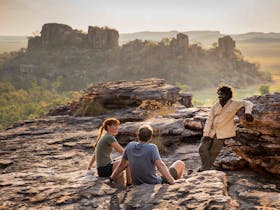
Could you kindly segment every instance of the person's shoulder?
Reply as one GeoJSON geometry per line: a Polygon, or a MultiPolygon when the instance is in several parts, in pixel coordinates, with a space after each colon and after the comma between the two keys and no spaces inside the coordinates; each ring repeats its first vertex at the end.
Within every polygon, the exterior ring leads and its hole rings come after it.
{"type": "Polygon", "coordinates": [[[212,109],[217,107],[218,105],[219,107],[219,101],[217,101],[212,105],[211,109],[212,107],[212,109]]]}
{"type": "Polygon", "coordinates": [[[115,136],[109,135],[110,134],[106,134],[102,137],[105,139],[106,139],[106,140],[111,142],[116,141],[116,140],[115,136]]]}
{"type": "Polygon", "coordinates": [[[243,102],[249,102],[252,103],[248,100],[244,99],[239,100],[235,99],[231,99],[231,103],[234,104],[239,104],[243,102]]]}
{"type": "Polygon", "coordinates": [[[128,143],[126,147],[127,148],[129,148],[137,144],[137,142],[136,141],[132,141],[128,143]]]}
{"type": "Polygon", "coordinates": [[[154,150],[158,150],[158,148],[156,144],[150,143],[148,144],[147,144],[149,148],[153,149],[154,150]]]}

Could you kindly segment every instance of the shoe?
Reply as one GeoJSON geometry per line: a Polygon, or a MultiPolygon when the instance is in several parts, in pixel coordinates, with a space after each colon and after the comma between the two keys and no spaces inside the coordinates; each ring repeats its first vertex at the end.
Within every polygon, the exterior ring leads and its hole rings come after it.
{"type": "Polygon", "coordinates": [[[187,175],[189,175],[193,173],[194,171],[192,169],[188,169],[190,170],[187,170],[187,175]]]}
{"type": "Polygon", "coordinates": [[[207,170],[205,169],[204,169],[201,167],[199,168],[198,168],[196,172],[202,172],[207,170]]]}

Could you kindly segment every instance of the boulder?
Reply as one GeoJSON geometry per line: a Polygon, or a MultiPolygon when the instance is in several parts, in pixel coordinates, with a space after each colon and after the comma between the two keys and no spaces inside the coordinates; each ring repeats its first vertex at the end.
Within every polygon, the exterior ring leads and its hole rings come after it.
{"type": "Polygon", "coordinates": [[[280,175],[280,93],[275,93],[262,96],[255,96],[247,99],[254,103],[253,111],[254,121],[250,123],[242,120],[238,128],[238,132],[235,141],[228,142],[236,153],[241,156],[249,162],[250,166],[257,169],[261,168],[273,174],[280,175]]]}
{"type": "Polygon", "coordinates": [[[122,201],[119,204],[121,209],[230,209],[234,210],[239,208],[238,202],[228,196],[226,188],[226,177],[223,172],[213,171],[208,171],[206,172],[194,174],[182,180],[176,184],[171,186],[165,185],[148,185],[144,184],[133,188],[127,191],[125,197],[121,194],[118,195],[118,200],[122,201]]]}
{"type": "Polygon", "coordinates": [[[192,107],[192,94],[189,93],[184,91],[180,91],[179,94],[181,98],[181,99],[178,101],[186,107],[192,107]]]}

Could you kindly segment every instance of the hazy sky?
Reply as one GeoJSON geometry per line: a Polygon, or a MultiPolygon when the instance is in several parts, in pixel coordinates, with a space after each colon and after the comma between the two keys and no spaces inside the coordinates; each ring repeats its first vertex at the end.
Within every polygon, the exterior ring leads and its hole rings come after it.
{"type": "Polygon", "coordinates": [[[136,0],[35,0],[0,0],[0,35],[32,35],[32,32],[41,31],[41,26],[45,23],[54,22],[67,24],[76,29],[87,31],[88,25],[107,26],[117,29],[120,33],[144,31],[165,31],[176,30],[180,31],[199,30],[218,30],[224,33],[230,34],[235,33],[242,33],[255,31],[262,32],[280,32],[280,0],[136,0]]]}

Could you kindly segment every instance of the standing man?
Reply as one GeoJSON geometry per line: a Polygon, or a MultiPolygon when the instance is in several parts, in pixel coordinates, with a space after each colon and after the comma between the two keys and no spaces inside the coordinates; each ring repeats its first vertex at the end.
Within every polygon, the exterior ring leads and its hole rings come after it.
{"type": "Polygon", "coordinates": [[[242,100],[238,101],[232,99],[232,91],[230,87],[226,86],[220,86],[217,90],[219,100],[211,109],[204,127],[203,134],[199,148],[199,153],[201,158],[202,166],[198,171],[210,170],[216,158],[224,145],[224,141],[231,138],[236,136],[236,132],[234,122],[234,118],[237,112],[240,108],[245,107],[245,118],[248,122],[252,122],[254,119],[251,114],[253,105],[250,101],[242,100]]]}

